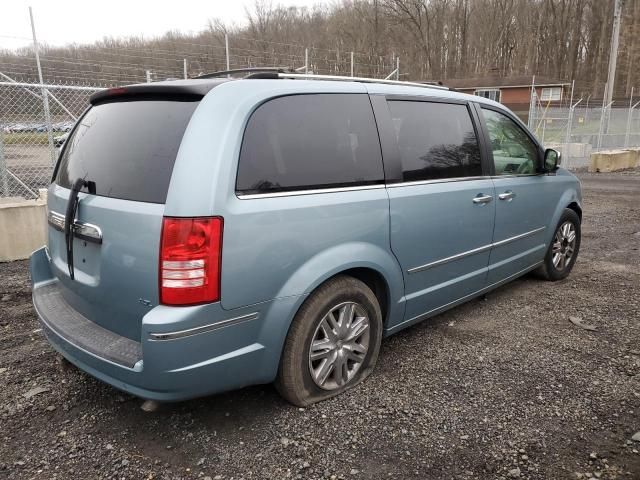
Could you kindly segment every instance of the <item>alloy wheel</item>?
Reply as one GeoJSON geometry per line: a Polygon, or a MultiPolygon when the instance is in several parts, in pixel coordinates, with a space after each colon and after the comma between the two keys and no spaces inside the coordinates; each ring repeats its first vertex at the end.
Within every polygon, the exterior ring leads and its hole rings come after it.
{"type": "Polygon", "coordinates": [[[354,302],[345,302],[331,308],[321,320],[312,338],[309,350],[309,366],[311,377],[316,385],[325,390],[335,390],[347,384],[354,376],[363,364],[369,348],[370,334],[370,323],[369,318],[363,306],[354,302]]]}
{"type": "Polygon", "coordinates": [[[570,263],[575,251],[576,239],[576,230],[574,225],[571,221],[566,221],[556,231],[552,248],[552,259],[554,267],[559,271],[563,271],[570,263]]]}

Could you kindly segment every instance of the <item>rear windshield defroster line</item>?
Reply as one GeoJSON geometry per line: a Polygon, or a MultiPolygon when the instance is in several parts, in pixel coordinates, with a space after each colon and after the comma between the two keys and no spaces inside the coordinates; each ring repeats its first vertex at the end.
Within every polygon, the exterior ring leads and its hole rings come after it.
{"type": "Polygon", "coordinates": [[[171,176],[179,147],[187,125],[199,101],[195,100],[184,101],[141,97],[141,99],[100,103],[90,108],[79,121],[68,139],[56,170],[55,183],[69,189],[77,178],[88,178],[95,182],[96,195],[129,200],[154,203],[165,203],[171,176]]]}

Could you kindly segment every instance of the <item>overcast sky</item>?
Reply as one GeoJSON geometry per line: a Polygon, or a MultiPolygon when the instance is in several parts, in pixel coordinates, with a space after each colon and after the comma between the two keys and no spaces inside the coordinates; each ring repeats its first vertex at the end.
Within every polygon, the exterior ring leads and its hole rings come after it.
{"type": "MultiPolygon", "coordinates": [[[[252,8],[254,0],[111,0],[107,1],[85,0],[0,0],[0,48],[16,48],[30,43],[31,34],[28,5],[33,7],[37,36],[39,41],[52,45],[60,45],[68,43],[87,43],[109,36],[115,37],[137,35],[151,37],[160,35],[169,30],[178,30],[184,32],[198,31],[205,28],[209,19],[219,18],[226,22],[243,24],[245,20],[245,7],[252,8]]],[[[311,6],[318,3],[327,3],[327,0],[272,0],[272,6],[281,5],[311,6]]]]}

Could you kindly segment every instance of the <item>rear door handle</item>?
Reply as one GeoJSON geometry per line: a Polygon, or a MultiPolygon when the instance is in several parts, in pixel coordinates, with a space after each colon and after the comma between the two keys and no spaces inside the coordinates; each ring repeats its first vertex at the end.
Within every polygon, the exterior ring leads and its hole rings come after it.
{"type": "Polygon", "coordinates": [[[473,198],[473,203],[478,204],[484,204],[488,203],[492,201],[493,197],[489,195],[485,195],[481,193],[479,194],[473,198]]]}
{"type": "Polygon", "coordinates": [[[514,197],[515,199],[516,194],[511,191],[507,191],[498,195],[499,199],[502,200],[511,201],[514,197]]]}

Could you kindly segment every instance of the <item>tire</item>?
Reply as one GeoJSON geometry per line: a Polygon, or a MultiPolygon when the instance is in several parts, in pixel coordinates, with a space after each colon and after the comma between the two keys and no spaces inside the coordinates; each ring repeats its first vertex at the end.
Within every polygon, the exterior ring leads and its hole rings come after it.
{"type": "Polygon", "coordinates": [[[564,211],[555,230],[543,263],[536,272],[544,279],[550,281],[557,281],[566,278],[573,268],[579,252],[581,240],[581,223],[578,214],[574,211],[567,208],[564,211]],[[570,233],[575,234],[572,241],[570,233]]]}
{"type": "Polygon", "coordinates": [[[302,304],[293,321],[286,339],[275,384],[278,391],[289,402],[297,406],[306,406],[335,396],[355,386],[369,376],[378,358],[382,335],[382,314],[377,298],[366,284],[350,276],[340,275],[322,285],[302,304]],[[312,344],[314,357],[311,358],[312,344]]]}

